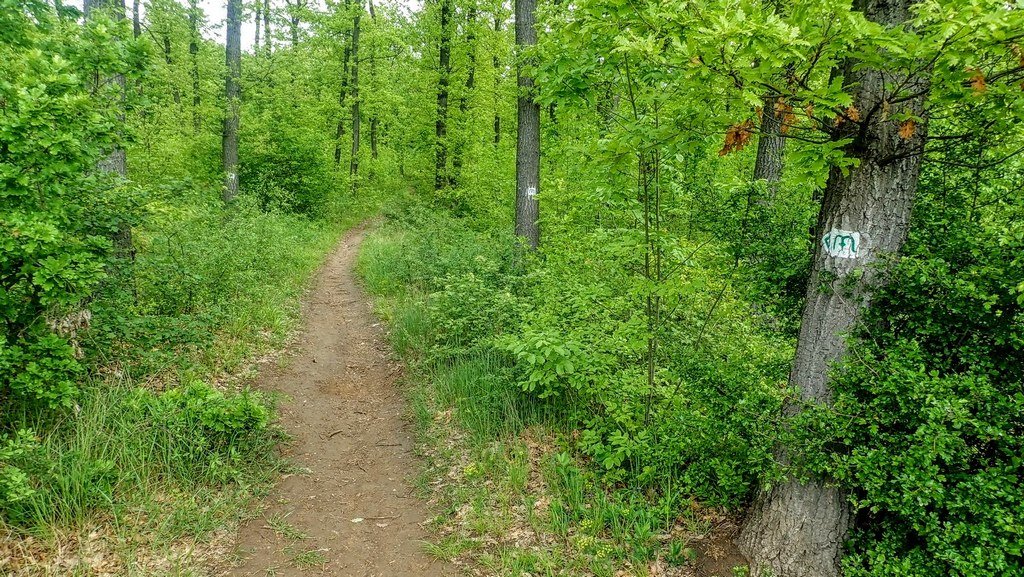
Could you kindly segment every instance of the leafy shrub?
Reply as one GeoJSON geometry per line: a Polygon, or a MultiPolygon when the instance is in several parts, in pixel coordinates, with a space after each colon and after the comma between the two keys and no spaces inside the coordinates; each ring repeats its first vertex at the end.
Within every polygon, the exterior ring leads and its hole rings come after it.
{"type": "Polygon", "coordinates": [[[111,127],[118,119],[111,86],[92,86],[92,78],[136,72],[140,64],[132,47],[114,41],[112,35],[125,32],[121,25],[99,17],[85,26],[59,27],[58,17],[38,3],[30,2],[5,6],[4,31],[0,36],[0,98],[4,112],[0,117],[0,138],[3,142],[0,164],[0,320],[0,399],[14,397],[52,407],[71,405],[76,388],[73,383],[82,371],[66,340],[56,335],[46,321],[80,310],[93,295],[112,264],[112,238],[120,225],[134,215],[123,186],[96,173],[96,164],[121,138],[111,127]]]}
{"type": "Polygon", "coordinates": [[[934,576],[939,575],[998,576],[1019,575],[1024,563],[1024,489],[1019,480],[1024,477],[1024,309],[1018,292],[1024,275],[1019,264],[1024,238],[1018,226],[1003,226],[1000,219],[986,220],[951,214],[958,192],[933,198],[926,189],[916,217],[920,226],[910,238],[904,258],[892,269],[889,286],[878,296],[854,345],[856,352],[835,379],[836,399],[834,410],[814,412],[800,425],[810,466],[826,470],[851,488],[858,522],[851,552],[843,562],[850,577],[874,575],[934,576]]]}
{"type": "Polygon", "coordinates": [[[221,481],[231,479],[236,471],[255,450],[269,450],[273,437],[267,430],[271,412],[265,399],[258,393],[247,390],[237,394],[227,395],[201,382],[194,382],[185,386],[171,389],[159,395],[141,392],[138,399],[152,424],[152,433],[161,439],[160,445],[166,453],[165,462],[172,464],[174,473],[180,480],[191,482],[204,478],[221,481]]]}
{"type": "Polygon", "coordinates": [[[0,512],[9,512],[18,507],[20,503],[33,496],[36,491],[32,486],[30,478],[23,468],[25,461],[33,456],[39,449],[38,441],[31,430],[21,429],[13,435],[6,435],[0,436],[0,512]]]}

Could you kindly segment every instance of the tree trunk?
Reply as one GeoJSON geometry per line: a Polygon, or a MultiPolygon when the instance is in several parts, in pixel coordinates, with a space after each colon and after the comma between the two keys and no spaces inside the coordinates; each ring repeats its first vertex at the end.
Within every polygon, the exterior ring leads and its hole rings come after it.
{"type": "Polygon", "coordinates": [[[270,0],[264,0],[263,10],[264,36],[264,51],[268,56],[272,50],[271,27],[271,9],[270,0]]]}
{"type": "MultiPolygon", "coordinates": [[[[170,67],[173,65],[172,48],[169,30],[165,29],[161,34],[163,52],[165,63],[170,67]]],[[[181,93],[177,84],[175,84],[172,89],[173,100],[176,105],[180,105],[181,101],[181,93]]]]}
{"type": "Polygon", "coordinates": [[[227,0],[226,63],[228,71],[225,84],[227,107],[223,128],[223,160],[224,184],[222,196],[225,203],[233,202],[238,193],[238,137],[241,96],[239,83],[241,72],[240,52],[241,0],[227,0]]]}
{"type": "MultiPolygon", "coordinates": [[[[860,120],[847,119],[838,130],[837,138],[854,138],[845,151],[861,163],[845,174],[838,168],[831,168],[818,220],[816,237],[821,239],[816,248],[794,364],[790,375],[790,385],[799,392],[801,403],[829,404],[833,401],[828,376],[829,367],[843,358],[847,350],[846,338],[885,277],[875,264],[885,255],[898,252],[906,239],[925,138],[923,125],[905,139],[900,136],[900,124],[888,118],[883,108],[903,97],[898,109],[921,117],[925,96],[907,96],[925,93],[928,85],[925,76],[909,77],[904,71],[858,67],[856,62],[847,61],[844,76],[860,120]],[[903,85],[901,94],[886,93],[889,86],[903,85]]],[[[828,479],[816,479],[804,484],[791,477],[757,496],[737,543],[750,560],[753,577],[830,577],[838,575],[843,543],[851,520],[846,494],[828,479]]],[[[892,27],[908,20],[911,0],[858,0],[857,6],[869,20],[892,27]]],[[[781,446],[778,459],[785,467],[789,462],[789,451],[781,446]]],[[[789,417],[801,411],[795,403],[785,409],[789,417]]]]}
{"type": "Polygon", "coordinates": [[[449,186],[449,176],[447,172],[447,155],[448,151],[447,132],[449,85],[451,71],[450,54],[450,46],[451,32],[450,25],[452,4],[450,0],[440,0],[439,74],[437,88],[437,104],[435,132],[435,190],[441,190],[449,186]]]}
{"type": "Polygon", "coordinates": [[[467,77],[464,85],[465,89],[461,95],[459,101],[460,121],[462,128],[462,133],[453,152],[452,167],[452,186],[456,186],[461,176],[461,171],[463,164],[463,157],[466,141],[465,135],[468,129],[469,98],[475,87],[476,47],[476,38],[475,31],[477,15],[477,8],[474,4],[468,9],[467,15],[465,43],[468,59],[467,77]]]}
{"type": "MultiPolygon", "coordinates": [[[[537,198],[540,176],[540,107],[534,98],[534,80],[524,70],[521,61],[517,69],[518,99],[517,121],[518,125],[516,163],[516,209],[515,234],[524,238],[528,246],[532,249],[539,247],[540,235],[538,222],[539,216],[539,204],[537,198]]],[[[515,0],[515,43],[520,49],[536,45],[537,39],[535,24],[536,0],[515,0]]]]}
{"type": "Polygon", "coordinates": [[[375,160],[378,158],[378,139],[379,119],[375,114],[370,120],[370,134],[371,158],[375,160]]]}
{"type": "Polygon", "coordinates": [[[294,47],[299,43],[299,33],[301,21],[299,12],[306,7],[306,0],[295,0],[294,5],[291,1],[285,0],[289,8],[291,42],[294,47]]]}
{"type": "MultiPolygon", "coordinates": [[[[500,60],[496,53],[492,57],[492,64],[494,71],[494,118],[493,122],[494,136],[493,142],[496,146],[500,143],[501,133],[500,100],[500,76],[499,72],[500,68],[500,60]]],[[[494,32],[498,35],[501,31],[501,16],[496,14],[494,18],[494,32]]]]}
{"type": "MultiPolygon", "coordinates": [[[[352,98],[351,116],[352,130],[352,140],[350,168],[350,175],[354,177],[358,176],[360,137],[360,125],[361,121],[360,112],[359,80],[358,76],[360,25],[361,14],[363,9],[361,0],[357,0],[356,12],[353,17],[351,82],[352,98]]],[[[355,178],[353,178],[353,191],[355,188],[355,178]]]]}
{"type": "Polygon", "coordinates": [[[777,186],[782,176],[785,141],[782,132],[782,124],[784,116],[778,108],[779,100],[772,95],[764,99],[758,144],[753,176],[755,181],[765,181],[769,200],[773,200],[777,191],[777,186]]]}
{"type": "MultiPolygon", "coordinates": [[[[378,158],[378,134],[379,120],[376,107],[374,106],[370,120],[370,136],[371,158],[375,160],[378,158]]],[[[376,90],[376,62],[379,50],[377,47],[377,42],[372,42],[371,47],[370,70],[370,90],[376,90]]],[[[376,24],[376,15],[373,0],[368,0],[369,13],[372,21],[376,24]]]]}
{"type": "Polygon", "coordinates": [[[261,0],[257,0],[255,8],[255,28],[254,49],[254,53],[258,54],[260,47],[261,24],[263,1],[261,0]]]}
{"type": "MultiPolygon", "coordinates": [[[[342,145],[341,140],[345,131],[345,125],[344,112],[346,104],[349,78],[349,70],[351,55],[351,44],[348,37],[348,31],[343,35],[343,41],[345,46],[343,52],[343,71],[341,81],[341,87],[339,93],[339,115],[336,127],[334,158],[335,166],[339,169],[342,153],[342,145]]],[[[350,0],[346,0],[344,5],[347,10],[350,4],[350,0]]]]}
{"type": "MultiPolygon", "coordinates": [[[[126,178],[127,171],[125,150],[117,145],[107,156],[97,162],[97,169],[101,172],[115,175],[121,179],[126,178]]],[[[116,253],[120,258],[134,260],[135,254],[131,227],[125,219],[119,225],[112,238],[116,253]]],[[[83,5],[84,16],[88,19],[96,9],[108,9],[116,20],[121,20],[125,18],[125,5],[123,0],[84,0],[83,5]]],[[[115,74],[111,80],[118,88],[118,111],[117,116],[122,125],[125,120],[125,108],[126,82],[123,74],[115,74]]],[[[97,89],[106,81],[99,79],[97,74],[97,89]]]]}
{"type": "Polygon", "coordinates": [[[138,39],[141,35],[141,24],[139,11],[140,11],[140,0],[133,0],[133,38],[138,39]]]}
{"type": "Polygon", "coordinates": [[[192,89],[193,93],[192,100],[193,132],[198,133],[201,126],[200,108],[201,104],[200,81],[198,57],[199,47],[199,15],[198,0],[190,0],[189,16],[190,38],[189,46],[192,89]]]}

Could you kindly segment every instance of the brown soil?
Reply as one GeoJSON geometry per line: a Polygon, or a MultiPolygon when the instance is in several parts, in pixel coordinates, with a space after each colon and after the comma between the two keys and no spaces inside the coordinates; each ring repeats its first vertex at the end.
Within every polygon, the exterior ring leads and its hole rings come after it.
{"type": "Polygon", "coordinates": [[[256,387],[283,393],[280,422],[294,440],[286,450],[287,456],[302,472],[284,476],[269,497],[267,511],[241,528],[237,539],[241,563],[226,573],[233,576],[289,576],[325,574],[339,576],[450,576],[455,570],[428,557],[422,549],[426,533],[421,524],[429,517],[425,504],[411,492],[410,479],[417,469],[404,400],[396,384],[402,367],[391,359],[390,349],[353,272],[357,251],[366,231],[362,228],[349,232],[320,271],[303,311],[303,329],[290,364],[259,376],[256,387]]]}

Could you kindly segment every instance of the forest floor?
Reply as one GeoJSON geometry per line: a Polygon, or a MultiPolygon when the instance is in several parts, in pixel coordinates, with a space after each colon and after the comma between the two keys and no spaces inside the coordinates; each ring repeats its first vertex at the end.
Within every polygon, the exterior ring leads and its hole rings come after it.
{"type": "Polygon", "coordinates": [[[293,352],[284,365],[261,373],[254,387],[281,394],[280,423],[292,438],[284,452],[294,466],[267,498],[267,509],[241,527],[237,543],[239,564],[226,571],[231,576],[289,576],[319,573],[341,576],[438,576],[455,574],[451,568],[429,557],[422,549],[427,532],[421,525],[429,518],[428,506],[414,494],[410,481],[417,471],[412,428],[406,419],[406,402],[397,384],[404,368],[394,360],[380,322],[374,317],[371,303],[355,280],[354,264],[366,227],[358,227],[348,232],[319,272],[303,308],[302,328],[293,352]]]}

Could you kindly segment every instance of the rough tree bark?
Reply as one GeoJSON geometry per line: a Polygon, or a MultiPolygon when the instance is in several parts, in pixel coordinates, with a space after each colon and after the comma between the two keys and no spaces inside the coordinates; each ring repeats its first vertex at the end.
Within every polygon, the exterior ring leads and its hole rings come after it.
{"type": "Polygon", "coordinates": [[[222,142],[224,181],[222,196],[225,203],[233,202],[238,193],[238,137],[241,96],[239,81],[241,74],[241,61],[240,34],[242,9],[241,0],[227,0],[226,62],[227,74],[225,83],[226,109],[223,127],[223,138],[222,142]]]}
{"type": "MultiPolygon", "coordinates": [[[[518,99],[517,113],[518,127],[516,157],[516,207],[515,234],[523,238],[531,249],[539,247],[540,235],[538,222],[539,216],[539,204],[537,198],[540,176],[540,107],[534,98],[534,80],[524,69],[521,53],[517,69],[518,99]]],[[[533,46],[537,43],[537,34],[535,24],[536,0],[515,0],[515,39],[517,48],[521,49],[533,46]]]]}
{"type": "MultiPolygon", "coordinates": [[[[352,139],[350,169],[350,175],[354,177],[358,176],[360,139],[360,125],[361,121],[360,110],[359,81],[358,77],[360,25],[360,20],[363,9],[361,0],[357,0],[355,13],[353,17],[352,46],[351,88],[352,98],[351,114],[352,134],[352,139]]],[[[356,186],[356,182],[353,177],[353,190],[356,186]]]]}
{"type": "MultiPolygon", "coordinates": [[[[898,252],[905,241],[919,173],[925,135],[924,126],[917,126],[911,135],[887,115],[888,102],[900,102],[898,109],[922,117],[928,78],[899,71],[858,66],[858,62],[845,62],[845,80],[858,112],[839,126],[837,138],[853,138],[845,152],[861,162],[846,174],[836,167],[830,171],[817,223],[815,256],[807,291],[795,361],[790,376],[790,385],[799,392],[801,403],[832,403],[828,374],[830,366],[843,358],[847,351],[846,338],[877,289],[886,279],[875,264],[884,255],[898,252]],[[899,95],[889,92],[895,86],[903,86],[899,95]]],[[[750,560],[753,577],[832,577],[838,575],[843,543],[849,527],[850,513],[846,495],[828,479],[815,479],[805,484],[791,477],[757,496],[737,543],[750,560]]],[[[911,0],[858,0],[855,5],[869,20],[890,26],[902,25],[909,17],[911,0]]],[[[780,447],[778,457],[783,466],[790,461],[786,447],[780,447]]],[[[785,411],[791,416],[799,412],[801,404],[793,403],[785,411]]]]}
{"type": "Polygon", "coordinates": [[[447,160],[448,152],[447,133],[449,86],[451,71],[450,53],[451,49],[451,20],[452,4],[451,0],[440,0],[439,72],[437,87],[437,103],[435,133],[435,190],[441,190],[449,186],[449,177],[447,169],[447,160]]]}
{"type": "Polygon", "coordinates": [[[198,4],[198,0],[190,0],[189,5],[189,35],[190,73],[192,84],[192,121],[194,133],[198,133],[201,126],[200,106],[201,102],[200,81],[198,57],[199,49],[199,18],[200,14],[198,4]]]}
{"type": "Polygon", "coordinates": [[[781,179],[783,168],[783,159],[785,144],[782,128],[783,115],[777,105],[779,101],[775,96],[769,96],[764,99],[753,177],[755,181],[765,181],[769,200],[774,199],[778,183],[781,179]]]}

